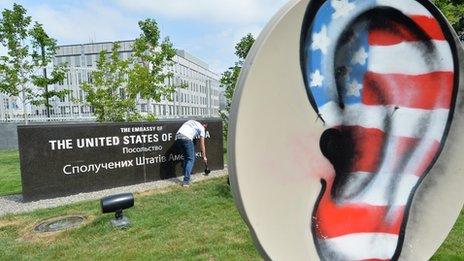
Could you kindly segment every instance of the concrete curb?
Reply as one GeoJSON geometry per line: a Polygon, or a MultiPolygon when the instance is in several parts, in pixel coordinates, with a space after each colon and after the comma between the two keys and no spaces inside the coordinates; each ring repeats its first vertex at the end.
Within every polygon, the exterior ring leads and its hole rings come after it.
{"type": "MultiPolygon", "coordinates": [[[[137,193],[166,188],[176,186],[180,186],[182,183],[182,177],[177,178],[133,185],[120,187],[93,192],[79,194],[70,196],[25,203],[22,200],[22,194],[0,197],[0,217],[10,214],[18,214],[31,212],[35,210],[50,208],[67,205],[80,202],[99,199],[109,195],[123,193],[137,193]]],[[[229,175],[228,174],[226,165],[224,170],[213,171],[207,176],[200,174],[192,175],[191,183],[195,183],[229,175]]]]}

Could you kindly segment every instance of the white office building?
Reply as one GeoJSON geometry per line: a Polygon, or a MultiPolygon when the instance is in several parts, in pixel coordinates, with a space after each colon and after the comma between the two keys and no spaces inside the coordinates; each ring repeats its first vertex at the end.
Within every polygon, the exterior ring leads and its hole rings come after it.
{"type": "MultiPolygon", "coordinates": [[[[139,111],[143,114],[154,113],[160,118],[214,117],[218,117],[220,108],[220,96],[219,75],[211,71],[206,63],[183,50],[177,50],[177,54],[174,59],[174,65],[165,69],[173,72],[174,78],[166,80],[166,84],[176,86],[176,91],[169,100],[164,98],[159,102],[138,99],[137,106],[139,111]],[[181,89],[182,85],[189,86],[181,89]]],[[[113,44],[109,42],[95,43],[60,46],[54,59],[55,64],[67,63],[69,70],[64,81],[48,88],[58,90],[68,89],[70,93],[64,99],[54,98],[50,100],[51,110],[50,108],[51,120],[93,120],[92,108],[86,104],[86,94],[80,87],[82,83],[91,81],[90,75],[96,68],[98,58],[101,51],[110,52],[113,44]]],[[[0,96],[0,120],[22,119],[22,110],[12,110],[11,97],[7,103],[4,99],[9,97],[0,96]]],[[[46,110],[44,106],[29,106],[28,111],[30,112],[29,119],[38,121],[46,120],[46,110]]],[[[121,41],[120,55],[124,59],[132,56],[132,46],[135,41],[121,41]]]]}
{"type": "Polygon", "coordinates": [[[0,121],[2,120],[6,120],[8,119],[10,114],[13,115],[18,115],[22,113],[22,111],[19,105],[17,97],[10,97],[2,93],[0,93],[0,121]]]}

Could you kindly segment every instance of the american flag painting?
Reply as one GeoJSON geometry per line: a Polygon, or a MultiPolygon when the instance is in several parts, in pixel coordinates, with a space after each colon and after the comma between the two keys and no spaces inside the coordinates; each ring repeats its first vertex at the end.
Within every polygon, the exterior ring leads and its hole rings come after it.
{"type": "Polygon", "coordinates": [[[321,260],[397,260],[402,248],[409,209],[416,190],[435,162],[445,141],[447,132],[450,126],[458,87],[455,48],[442,18],[429,2],[410,0],[328,0],[310,4],[303,30],[302,47],[302,65],[309,99],[327,130],[321,139],[321,150],[333,166],[334,172],[323,183],[323,190],[315,206],[311,225],[315,244],[321,260]]]}

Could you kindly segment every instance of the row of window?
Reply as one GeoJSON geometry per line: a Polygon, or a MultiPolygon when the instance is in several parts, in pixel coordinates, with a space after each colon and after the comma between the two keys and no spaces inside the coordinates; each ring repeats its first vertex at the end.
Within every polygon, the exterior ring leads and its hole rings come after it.
{"type": "Polygon", "coordinates": [[[178,100],[180,102],[189,103],[199,105],[207,105],[208,100],[207,97],[199,96],[191,94],[185,93],[180,93],[180,96],[178,100]]]}
{"type": "Polygon", "coordinates": [[[64,80],[59,82],[58,85],[61,86],[80,86],[81,84],[85,82],[89,83],[93,83],[93,79],[92,79],[90,71],[82,70],[78,70],[76,74],[76,72],[67,72],[67,73],[64,80]]]}
{"type": "MultiPolygon", "coordinates": [[[[54,61],[54,64],[58,65],[62,64],[66,64],[69,67],[96,67],[97,63],[98,60],[100,55],[98,54],[88,54],[84,55],[73,55],[56,57],[54,61]]],[[[120,59],[127,59],[131,57],[131,53],[127,52],[120,52],[119,55],[120,59]]],[[[109,53],[108,53],[106,58],[110,58],[111,54],[109,53]]]]}
{"type": "Polygon", "coordinates": [[[15,109],[19,109],[19,107],[15,101],[9,101],[11,100],[7,98],[3,98],[2,102],[3,106],[2,106],[4,110],[15,109]]]}
{"type": "MultiPolygon", "coordinates": [[[[85,53],[99,53],[104,50],[106,51],[110,51],[113,47],[113,43],[100,43],[98,44],[74,45],[72,46],[63,46],[58,50],[58,54],[60,55],[64,55],[75,54],[84,52],[85,53]]],[[[120,46],[120,50],[132,50],[133,48],[133,42],[131,41],[128,41],[124,42],[119,42],[120,46]]]]}
{"type": "MultiPolygon", "coordinates": [[[[81,114],[88,115],[92,113],[93,113],[93,109],[89,106],[79,106],[75,105],[73,106],[59,106],[57,111],[56,112],[54,108],[50,108],[50,115],[62,115],[77,114],[77,115],[81,114]]],[[[36,109],[34,113],[37,116],[42,115],[46,115],[47,113],[46,109],[42,108],[43,109],[36,109]]]]}
{"type": "Polygon", "coordinates": [[[206,75],[198,71],[188,67],[179,63],[175,63],[174,65],[169,68],[169,69],[177,75],[179,75],[187,77],[191,79],[192,80],[200,81],[206,83],[206,82],[209,77],[206,75]]]}
{"type": "MultiPolygon", "coordinates": [[[[206,106],[208,105],[208,101],[207,97],[195,95],[196,94],[190,94],[182,92],[171,95],[171,99],[174,99],[180,102],[206,106]]],[[[86,93],[82,90],[73,90],[67,94],[67,96],[60,98],[60,102],[74,102],[78,101],[80,102],[84,102],[86,98],[86,93]]],[[[212,106],[218,106],[219,102],[218,97],[211,97],[210,102],[212,106]]],[[[125,97],[124,89],[119,89],[119,94],[121,98],[125,97]]]]}
{"type": "Polygon", "coordinates": [[[186,89],[196,92],[207,93],[208,88],[206,87],[211,86],[211,81],[209,80],[205,80],[203,84],[201,84],[197,82],[184,80],[184,79],[174,76],[176,77],[172,80],[173,79],[168,79],[166,84],[171,85],[173,84],[176,87],[183,85],[187,85],[187,87],[186,89]]]}
{"type": "MultiPolygon", "coordinates": [[[[71,86],[75,85],[80,86],[84,82],[91,83],[93,82],[90,71],[86,70],[79,70],[76,72],[68,72],[65,79],[57,84],[60,86],[71,86]]],[[[199,83],[190,82],[183,80],[179,78],[175,78],[174,81],[169,78],[166,83],[169,85],[174,84],[179,85],[184,84],[188,84],[188,90],[199,93],[207,94],[207,86],[198,84],[199,83]]],[[[211,88],[210,92],[214,96],[219,96],[219,91],[215,88],[211,88]]]]}
{"type": "MultiPolygon", "coordinates": [[[[208,114],[208,109],[206,108],[191,107],[185,106],[173,106],[161,105],[154,106],[154,110],[149,113],[154,113],[159,116],[195,116],[203,116],[208,114]],[[177,107],[177,113],[175,110],[177,107]]],[[[92,107],[88,106],[80,106],[74,105],[72,106],[59,106],[57,111],[51,107],[50,112],[51,115],[55,115],[55,113],[63,115],[68,115],[70,114],[77,115],[81,114],[86,115],[92,114],[94,112],[92,107]]],[[[46,109],[36,109],[34,113],[37,115],[46,115],[46,109]]],[[[140,112],[147,113],[147,104],[141,104],[140,112]]],[[[210,109],[210,114],[217,115],[217,109],[210,109]]]]}
{"type": "MultiPolygon", "coordinates": [[[[141,112],[146,113],[155,113],[156,115],[163,116],[187,116],[196,115],[200,116],[209,114],[208,113],[208,108],[204,108],[184,106],[162,105],[154,105],[151,111],[148,110],[148,105],[146,104],[141,104],[140,109],[141,112]]],[[[217,109],[210,109],[209,113],[214,114],[212,115],[217,114],[217,109]]]]}

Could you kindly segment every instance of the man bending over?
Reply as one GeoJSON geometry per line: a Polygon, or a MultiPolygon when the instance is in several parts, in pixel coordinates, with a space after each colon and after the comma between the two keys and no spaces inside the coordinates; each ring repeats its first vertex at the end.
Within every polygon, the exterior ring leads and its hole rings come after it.
{"type": "Polygon", "coordinates": [[[207,164],[206,150],[205,145],[205,132],[208,124],[201,124],[200,122],[193,120],[189,120],[183,124],[176,134],[176,144],[181,148],[184,159],[183,168],[183,186],[189,186],[190,182],[190,178],[195,161],[195,157],[194,140],[199,139],[200,141],[200,145],[203,161],[207,164]]]}

